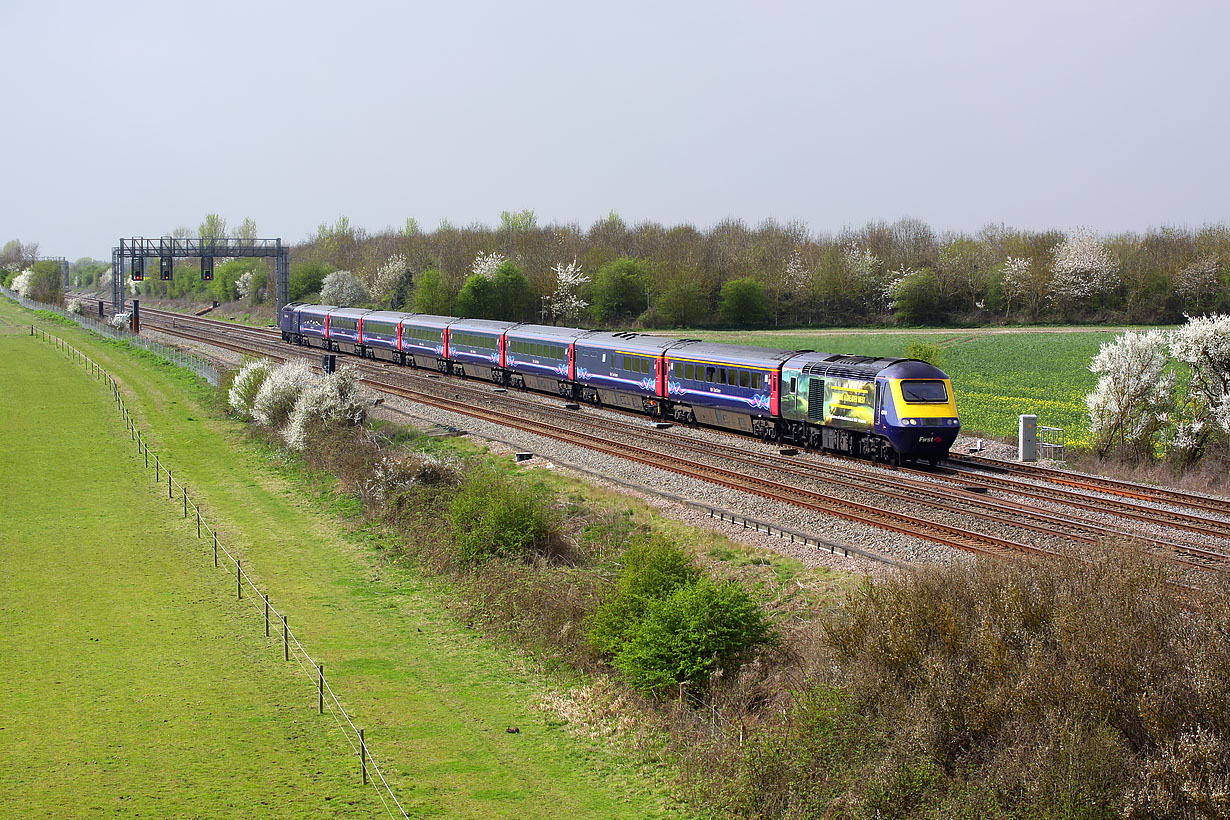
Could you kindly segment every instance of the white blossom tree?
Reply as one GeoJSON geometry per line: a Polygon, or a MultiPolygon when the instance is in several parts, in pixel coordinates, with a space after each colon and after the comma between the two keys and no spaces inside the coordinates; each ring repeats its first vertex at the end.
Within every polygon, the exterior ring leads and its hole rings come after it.
{"type": "Polygon", "coordinates": [[[272,429],[278,429],[290,415],[300,396],[309,384],[315,380],[316,376],[311,366],[305,360],[296,359],[283,364],[272,370],[261,384],[251,405],[251,416],[259,424],[272,429]]]}
{"type": "Polygon", "coordinates": [[[328,274],[323,281],[321,291],[321,299],[323,303],[341,306],[351,306],[368,300],[369,296],[367,289],[361,280],[350,271],[342,270],[328,274]]]}
{"type": "Polygon", "coordinates": [[[1052,264],[1053,276],[1050,285],[1050,297],[1057,306],[1069,308],[1083,304],[1114,289],[1118,282],[1119,260],[1112,256],[1098,237],[1090,229],[1081,227],[1077,229],[1056,247],[1052,264]]]}
{"type": "Polygon", "coordinates": [[[298,450],[305,450],[313,432],[331,427],[355,426],[362,423],[366,417],[366,407],[359,389],[359,378],[357,368],[344,366],[335,372],[308,383],[297,398],[282,435],[289,447],[298,450]]]}
{"type": "Polygon", "coordinates": [[[242,367],[233,381],[228,393],[228,402],[232,410],[242,418],[251,418],[253,404],[264,382],[273,371],[273,363],[268,359],[261,358],[248,361],[242,367]]]}
{"type": "Polygon", "coordinates": [[[408,268],[406,257],[400,253],[395,253],[377,268],[372,283],[372,296],[378,300],[384,300],[390,295],[400,278],[404,275],[408,268]]]}
{"type": "Polygon", "coordinates": [[[1152,457],[1160,434],[1168,423],[1173,404],[1174,374],[1167,369],[1166,349],[1167,341],[1164,333],[1154,330],[1146,333],[1128,332],[1101,346],[1089,369],[1100,376],[1096,389],[1086,397],[1095,448],[1102,457],[1117,449],[1129,453],[1138,459],[1152,457]]]}
{"type": "Polygon", "coordinates": [[[498,268],[508,258],[498,252],[486,253],[479,251],[476,256],[471,269],[471,274],[482,276],[488,279],[493,278],[498,268]]]}
{"type": "Polygon", "coordinates": [[[11,283],[11,289],[24,297],[29,298],[29,294],[32,286],[33,272],[31,269],[25,269],[16,276],[11,283]]]}
{"type": "Polygon", "coordinates": [[[575,257],[571,263],[557,263],[552,269],[556,275],[556,288],[547,299],[548,310],[555,321],[565,321],[578,316],[588,306],[588,302],[580,297],[578,293],[579,288],[589,281],[589,276],[582,271],[582,266],[575,257]]]}
{"type": "Polygon", "coordinates": [[[1189,382],[1185,395],[1182,418],[1175,433],[1173,447],[1183,460],[1194,460],[1203,455],[1213,437],[1219,433],[1230,434],[1230,315],[1213,314],[1201,317],[1188,317],[1187,324],[1169,334],[1169,351],[1173,357],[1187,366],[1189,382]]]}
{"type": "Polygon", "coordinates": [[[1176,290],[1184,299],[1185,305],[1198,307],[1209,303],[1216,294],[1221,285],[1221,267],[1217,254],[1203,254],[1180,270],[1176,276],[1175,283],[1176,290]]]}
{"type": "Polygon", "coordinates": [[[1032,259],[1008,256],[1002,264],[1002,272],[1001,287],[1005,301],[1005,317],[1010,313],[1013,301],[1023,300],[1028,293],[1032,282],[1032,259]]]}
{"type": "Polygon", "coordinates": [[[843,266],[861,293],[867,298],[875,301],[877,309],[886,310],[889,299],[887,289],[892,280],[886,273],[881,259],[869,248],[863,248],[854,241],[842,249],[843,266]]]}
{"type": "Polygon", "coordinates": [[[247,299],[251,295],[253,276],[252,271],[247,271],[236,280],[235,284],[237,295],[242,299],[247,299]]]}

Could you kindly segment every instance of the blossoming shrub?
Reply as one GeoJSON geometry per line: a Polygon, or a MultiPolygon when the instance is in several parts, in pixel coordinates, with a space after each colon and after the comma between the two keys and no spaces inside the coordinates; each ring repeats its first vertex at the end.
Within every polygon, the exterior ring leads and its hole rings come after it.
{"type": "Polygon", "coordinates": [[[251,407],[251,416],[257,423],[272,429],[279,429],[289,417],[300,395],[315,378],[312,368],[305,360],[295,360],[281,365],[272,371],[260,386],[251,407]]]}
{"type": "Polygon", "coordinates": [[[27,269],[17,274],[11,283],[10,288],[22,296],[28,298],[31,286],[33,275],[33,270],[27,269]]]}
{"type": "Polygon", "coordinates": [[[245,419],[251,419],[253,404],[264,382],[273,371],[272,361],[266,359],[254,359],[246,362],[236,376],[228,393],[228,402],[233,412],[245,419]]]}
{"type": "Polygon", "coordinates": [[[1090,371],[1100,376],[1097,387],[1086,399],[1090,414],[1091,431],[1098,454],[1104,456],[1113,450],[1122,449],[1141,459],[1152,456],[1158,435],[1168,422],[1175,380],[1173,374],[1166,370],[1166,335],[1155,330],[1146,333],[1128,332],[1103,345],[1090,366],[1090,371]]]}
{"type": "Polygon", "coordinates": [[[297,397],[282,435],[289,447],[298,450],[306,449],[313,433],[326,428],[352,427],[363,423],[366,417],[366,410],[360,394],[358,372],[354,367],[344,366],[335,372],[307,383],[297,397]]]}

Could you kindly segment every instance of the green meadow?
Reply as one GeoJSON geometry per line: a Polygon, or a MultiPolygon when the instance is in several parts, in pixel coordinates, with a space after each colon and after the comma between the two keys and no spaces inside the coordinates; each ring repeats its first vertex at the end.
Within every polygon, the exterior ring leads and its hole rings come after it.
{"type": "MultiPolygon", "coordinates": [[[[213,568],[210,548],[146,471],[102,385],[58,350],[28,336],[30,314],[0,299],[0,469],[5,478],[0,498],[0,625],[0,817],[319,817],[384,815],[374,791],[359,784],[358,760],[329,716],[317,716],[315,684],[282,658],[280,637],[265,639],[260,615],[235,599],[233,575],[213,568]]],[[[450,610],[447,589],[384,557],[303,491],[306,481],[270,464],[271,455],[213,409],[212,389],[166,365],[75,328],[40,321],[115,373],[154,451],[162,454],[261,588],[288,614],[298,636],[324,667],[409,814],[414,817],[627,818],[678,816],[662,773],[568,734],[558,720],[530,707],[537,694],[554,683],[515,653],[459,623],[450,610]]]]}

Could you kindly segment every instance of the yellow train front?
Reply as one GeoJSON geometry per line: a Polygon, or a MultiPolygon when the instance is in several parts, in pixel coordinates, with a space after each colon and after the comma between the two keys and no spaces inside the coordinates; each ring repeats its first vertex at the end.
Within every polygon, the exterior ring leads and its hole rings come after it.
{"type": "Polygon", "coordinates": [[[934,464],[947,455],[961,428],[950,379],[942,370],[919,360],[811,353],[798,354],[782,365],[781,416],[792,427],[790,438],[805,439],[809,445],[885,462],[924,461],[934,464]]]}

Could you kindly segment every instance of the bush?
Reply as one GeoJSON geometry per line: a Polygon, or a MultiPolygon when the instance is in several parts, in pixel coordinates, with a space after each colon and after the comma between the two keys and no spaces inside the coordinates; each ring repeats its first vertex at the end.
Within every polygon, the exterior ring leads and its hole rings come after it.
{"type": "Polygon", "coordinates": [[[686,553],[674,544],[661,537],[641,535],[626,551],[623,558],[623,567],[618,576],[614,591],[604,599],[587,621],[587,635],[591,644],[602,653],[613,656],[624,647],[630,634],[642,618],[652,602],[669,596],[679,587],[694,583],[700,576],[700,572],[686,553]]]}
{"type": "Polygon", "coordinates": [[[904,357],[910,359],[914,359],[926,362],[938,368],[942,360],[942,350],[939,346],[920,342],[913,342],[907,346],[904,353],[904,357]]]}
{"type": "Polygon", "coordinates": [[[247,361],[236,376],[228,393],[228,403],[233,412],[245,419],[251,419],[253,404],[263,384],[273,370],[272,362],[266,358],[247,361]]]}
{"type": "Polygon", "coordinates": [[[947,306],[941,296],[940,282],[935,272],[927,268],[906,275],[891,287],[891,296],[896,319],[899,324],[914,325],[939,324],[946,319],[947,306]]]}
{"type": "Polygon", "coordinates": [[[452,499],[447,512],[452,539],[458,560],[468,566],[479,565],[493,557],[524,558],[534,553],[545,554],[549,552],[552,538],[556,535],[558,520],[549,491],[540,484],[514,478],[498,466],[482,462],[467,473],[452,499]]]}
{"type": "Polygon", "coordinates": [[[354,427],[362,424],[366,417],[366,411],[359,389],[359,378],[357,368],[344,366],[333,373],[309,382],[299,395],[290,414],[286,427],[281,434],[291,449],[304,450],[308,446],[312,433],[327,428],[354,427]]]}
{"type": "Polygon", "coordinates": [[[302,360],[295,360],[279,366],[271,372],[261,385],[252,403],[251,412],[252,418],[258,423],[271,429],[279,429],[289,417],[303,391],[315,378],[315,374],[309,364],[302,360]]]}
{"type": "Polygon", "coordinates": [[[729,281],[721,287],[719,313],[724,322],[731,325],[747,327],[763,324],[768,314],[768,299],[763,285],[750,276],[729,281]]]}
{"type": "Polygon", "coordinates": [[[718,582],[703,576],[697,581],[679,587],[667,597],[650,601],[644,615],[631,631],[624,646],[615,656],[613,662],[635,688],[653,692],[681,683],[705,684],[717,670],[732,668],[755,647],[769,641],[772,627],[746,588],[734,582],[718,582]]]}
{"type": "Polygon", "coordinates": [[[304,296],[321,291],[325,276],[333,270],[330,266],[319,262],[306,262],[294,267],[289,276],[289,300],[298,301],[304,296]]]}

